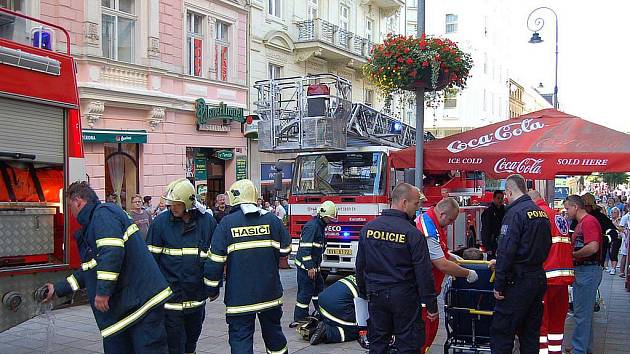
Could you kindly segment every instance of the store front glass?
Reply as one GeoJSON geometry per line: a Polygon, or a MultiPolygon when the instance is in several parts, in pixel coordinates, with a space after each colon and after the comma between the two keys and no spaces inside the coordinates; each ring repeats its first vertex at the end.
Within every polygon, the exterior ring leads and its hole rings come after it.
{"type": "Polygon", "coordinates": [[[208,206],[212,208],[216,195],[225,193],[225,160],[216,157],[218,152],[225,151],[212,148],[191,147],[187,147],[187,178],[195,185],[197,196],[208,206]]]}
{"type": "Polygon", "coordinates": [[[131,200],[134,194],[139,193],[139,179],[138,164],[139,144],[128,144],[104,143],[105,167],[105,189],[106,201],[114,202],[120,205],[123,209],[128,210],[131,208],[131,200]]]}

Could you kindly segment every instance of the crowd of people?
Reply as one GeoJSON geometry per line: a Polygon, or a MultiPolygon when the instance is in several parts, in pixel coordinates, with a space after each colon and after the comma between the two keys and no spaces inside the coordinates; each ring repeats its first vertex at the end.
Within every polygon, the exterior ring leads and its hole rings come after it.
{"type": "MultiPolygon", "coordinates": [[[[291,239],[283,222],[286,202],[277,199],[272,206],[261,199],[251,180],[236,181],[225,194],[216,196],[212,209],[200,203],[191,182],[184,178],[171,182],[159,202],[166,207],[151,208],[151,198],[132,197],[133,207],[125,213],[116,202],[101,203],[87,182],[75,182],[66,190],[69,208],[82,227],[76,238],[82,263],[80,268],[66,279],[49,285],[46,301],[86,288],[106,353],[194,353],[205,316],[205,304],[217,299],[223,285],[231,353],[253,353],[254,319],[259,320],[267,352],[288,353],[288,346],[281,325],[283,294],[278,268],[281,258],[291,253],[291,239]]],[[[337,205],[325,200],[302,230],[295,263],[298,291],[292,326],[305,331],[311,344],[343,342],[361,337],[354,301],[359,297],[367,301],[367,341],[371,353],[423,353],[432,345],[439,326],[438,298],[446,276],[464,279],[473,286],[480,278],[475,270],[463,266],[461,257],[448,249],[445,229],[454,223],[460,213],[458,201],[447,197],[423,213],[417,214],[425,198],[417,187],[401,182],[392,192],[391,207],[361,228],[355,273],[324,289],[320,266],[326,245],[325,227],[337,218],[337,205]],[[315,311],[309,314],[311,302],[315,311]]],[[[496,300],[490,328],[490,347],[493,353],[511,353],[517,335],[522,354],[561,352],[568,301],[568,284],[573,286],[573,315],[577,323],[568,352],[579,354],[593,353],[592,321],[596,295],[605,262],[613,271],[618,264],[616,254],[621,253],[621,274],[626,275],[627,246],[630,221],[627,205],[618,206],[615,199],[600,207],[592,194],[568,196],[564,204],[566,217],[551,209],[537,191],[528,191],[522,175],[510,175],[506,181],[506,190],[494,193],[494,202],[483,215],[482,239],[487,249],[488,267],[494,271],[493,295],[496,300]]],[[[479,260],[480,250],[470,248],[458,254],[479,260]]]]}

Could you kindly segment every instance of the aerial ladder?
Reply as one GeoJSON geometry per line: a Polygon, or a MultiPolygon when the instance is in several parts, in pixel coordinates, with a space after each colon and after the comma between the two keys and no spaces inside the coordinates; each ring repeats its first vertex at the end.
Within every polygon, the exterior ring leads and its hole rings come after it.
{"type": "MultiPolygon", "coordinates": [[[[348,80],[332,74],[316,74],[300,77],[290,77],[257,81],[254,86],[257,90],[256,112],[260,119],[258,124],[259,150],[266,152],[296,152],[344,150],[350,146],[360,146],[371,145],[404,148],[415,144],[415,128],[391,116],[362,103],[352,103],[352,85],[348,80]]],[[[425,140],[435,139],[430,133],[425,133],[425,140]]]]}

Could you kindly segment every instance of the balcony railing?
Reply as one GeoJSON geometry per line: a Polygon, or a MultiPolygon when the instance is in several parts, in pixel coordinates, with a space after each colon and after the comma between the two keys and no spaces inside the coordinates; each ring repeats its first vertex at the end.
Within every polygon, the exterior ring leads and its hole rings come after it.
{"type": "Polygon", "coordinates": [[[325,43],[352,54],[365,58],[370,57],[370,51],[374,44],[367,39],[359,36],[327,21],[319,19],[312,20],[297,22],[296,25],[298,29],[298,38],[297,42],[308,42],[317,41],[325,43]]]}

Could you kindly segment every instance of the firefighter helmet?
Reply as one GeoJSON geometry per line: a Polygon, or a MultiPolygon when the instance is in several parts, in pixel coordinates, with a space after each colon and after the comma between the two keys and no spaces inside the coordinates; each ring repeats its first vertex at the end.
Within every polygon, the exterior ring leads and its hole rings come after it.
{"type": "Polygon", "coordinates": [[[334,202],[330,201],[325,201],[319,206],[317,214],[321,217],[329,217],[333,219],[337,219],[337,208],[334,202]]]}
{"type": "Polygon", "coordinates": [[[167,189],[163,198],[166,205],[171,205],[175,202],[181,202],[185,204],[186,210],[190,210],[194,208],[194,202],[196,198],[195,188],[189,180],[185,178],[182,178],[172,182],[168,185],[167,189]]]}
{"type": "Polygon", "coordinates": [[[227,192],[229,198],[229,202],[230,206],[236,206],[242,204],[257,204],[258,192],[255,186],[251,180],[246,179],[242,179],[233,183],[227,192]]]}

